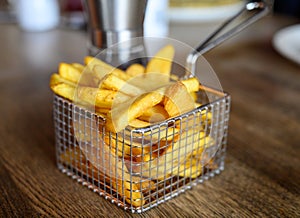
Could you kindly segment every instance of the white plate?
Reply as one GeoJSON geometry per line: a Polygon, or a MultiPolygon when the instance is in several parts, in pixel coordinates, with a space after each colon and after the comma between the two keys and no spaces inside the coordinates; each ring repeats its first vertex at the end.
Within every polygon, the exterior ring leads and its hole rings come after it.
{"type": "Polygon", "coordinates": [[[276,50],[282,55],[287,58],[299,64],[300,66],[300,23],[296,25],[290,26],[283,29],[279,31],[274,35],[273,40],[273,45],[276,50]]]}

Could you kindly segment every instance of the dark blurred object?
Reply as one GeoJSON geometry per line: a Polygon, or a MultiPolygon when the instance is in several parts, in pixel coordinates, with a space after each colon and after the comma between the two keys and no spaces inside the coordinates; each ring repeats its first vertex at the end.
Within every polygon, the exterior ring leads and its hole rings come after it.
{"type": "Polygon", "coordinates": [[[73,29],[86,29],[86,24],[83,12],[82,0],[60,0],[61,16],[61,24],[64,28],[65,27],[73,29]]]}
{"type": "Polygon", "coordinates": [[[81,0],[65,0],[67,1],[63,1],[63,10],[68,11],[82,11],[83,9],[82,5],[81,0]]]}
{"type": "Polygon", "coordinates": [[[5,9],[7,9],[9,4],[8,5],[8,0],[0,0],[0,10],[5,9]]]}
{"type": "Polygon", "coordinates": [[[274,12],[277,13],[283,14],[300,18],[300,0],[275,0],[274,3],[274,12]]]}
{"type": "Polygon", "coordinates": [[[7,0],[0,0],[0,23],[14,23],[16,22],[16,18],[15,11],[14,11],[12,6],[11,1],[7,0]]]}

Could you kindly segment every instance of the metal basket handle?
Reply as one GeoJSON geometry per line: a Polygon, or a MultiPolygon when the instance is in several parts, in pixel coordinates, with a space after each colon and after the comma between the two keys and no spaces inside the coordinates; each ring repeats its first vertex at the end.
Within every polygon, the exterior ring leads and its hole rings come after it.
{"type": "Polygon", "coordinates": [[[186,63],[186,73],[185,77],[191,77],[195,76],[195,68],[196,62],[199,56],[205,53],[241,31],[267,14],[269,11],[269,6],[265,1],[261,0],[252,0],[247,2],[245,6],[236,14],[230,18],[226,21],[217,29],[203,42],[197,47],[187,56],[186,63]],[[226,28],[230,24],[238,18],[244,19],[238,24],[226,31],[226,32],[219,36],[220,32],[226,28]]]}

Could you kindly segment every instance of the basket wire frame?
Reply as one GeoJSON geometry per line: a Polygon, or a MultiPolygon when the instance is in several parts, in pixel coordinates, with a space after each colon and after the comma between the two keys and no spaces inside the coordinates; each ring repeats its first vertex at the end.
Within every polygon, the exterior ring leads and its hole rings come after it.
{"type": "Polygon", "coordinates": [[[201,106],[187,113],[147,127],[138,129],[128,128],[119,133],[113,133],[105,130],[105,119],[98,115],[61,97],[54,95],[53,104],[53,114],[54,118],[57,165],[61,171],[118,206],[133,213],[141,213],[162,203],[221,172],[224,168],[230,107],[230,96],[226,94],[219,94],[202,91],[198,93],[198,102],[202,102],[201,106]]]}

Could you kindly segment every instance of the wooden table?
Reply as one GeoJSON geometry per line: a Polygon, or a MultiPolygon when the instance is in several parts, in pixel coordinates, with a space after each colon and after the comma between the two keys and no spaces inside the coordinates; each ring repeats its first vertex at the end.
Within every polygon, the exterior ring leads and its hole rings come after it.
{"type": "MultiPolygon", "coordinates": [[[[232,106],[226,163],[224,172],[212,179],[161,205],[142,214],[143,217],[226,217],[230,216],[241,217],[300,217],[300,67],[279,55],[273,48],[271,42],[273,34],[282,27],[299,22],[299,20],[275,16],[265,18],[240,34],[207,54],[206,57],[215,69],[225,90],[232,95],[232,106]]],[[[52,118],[52,95],[48,85],[50,74],[56,71],[59,62],[81,62],[86,53],[86,34],[82,32],[61,29],[42,33],[24,33],[13,24],[1,24],[0,29],[0,112],[1,116],[0,135],[0,217],[18,216],[23,217],[46,215],[44,216],[131,217],[130,213],[123,211],[60,172],[55,165],[54,132],[52,118]]],[[[199,32],[197,24],[184,25],[171,24],[170,30],[171,36],[193,45],[198,42],[196,34],[182,34],[182,30],[199,32]]]]}

